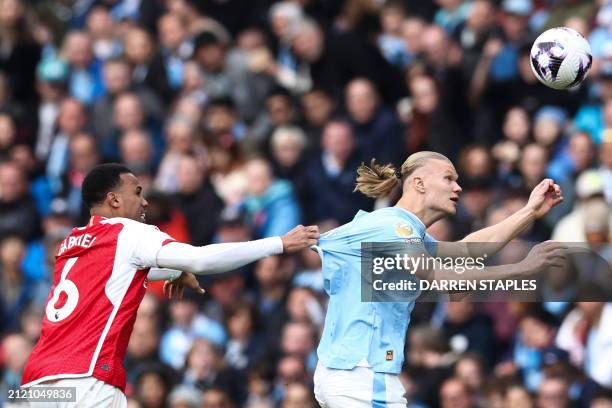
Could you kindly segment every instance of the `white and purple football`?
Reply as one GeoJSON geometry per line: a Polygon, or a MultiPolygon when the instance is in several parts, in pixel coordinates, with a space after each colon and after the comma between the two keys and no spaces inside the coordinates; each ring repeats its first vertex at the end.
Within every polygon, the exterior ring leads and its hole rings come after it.
{"type": "Polygon", "coordinates": [[[566,27],[556,27],[543,32],[535,41],[531,49],[530,57],[532,70],[540,82],[549,87],[558,90],[571,88],[577,86],[585,79],[592,64],[591,48],[588,42],[581,34],[574,30],[566,27]]]}

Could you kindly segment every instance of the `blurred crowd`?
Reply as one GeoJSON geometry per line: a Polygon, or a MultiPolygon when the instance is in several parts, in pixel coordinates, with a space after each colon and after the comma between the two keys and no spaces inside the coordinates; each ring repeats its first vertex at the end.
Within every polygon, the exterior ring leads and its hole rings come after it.
{"type": "MultiPolygon", "coordinates": [[[[299,223],[317,223],[323,232],[350,220],[359,209],[367,211],[392,204],[399,192],[376,202],[353,192],[357,165],[375,158],[378,162],[400,164],[410,153],[425,149],[441,152],[455,162],[463,189],[457,215],[432,225],[430,233],[440,240],[453,240],[501,220],[524,205],[531,189],[545,177],[553,177],[563,190],[565,201],[521,236],[524,241],[556,240],[609,244],[612,233],[612,4],[605,0],[34,0],[0,0],[0,405],[20,383],[21,370],[40,332],[42,309],[50,290],[56,247],[74,226],[84,225],[88,218],[79,194],[84,175],[99,162],[122,162],[131,168],[145,188],[149,204],[147,220],[180,241],[200,245],[247,240],[282,234],[299,223]],[[533,41],[545,28],[570,26],[590,40],[594,59],[588,79],[578,88],[560,92],[542,86],[531,73],[529,53],[533,41]]],[[[296,256],[275,256],[222,276],[202,278],[206,296],[187,293],[183,301],[165,301],[159,283],[151,282],[138,314],[125,361],[130,407],[215,408],[313,408],[312,378],[326,302],[318,255],[308,250],[296,256]]],[[[410,407],[576,407],[612,408],[612,302],[474,303],[418,303],[408,331],[405,370],[401,373],[410,407]]]]}

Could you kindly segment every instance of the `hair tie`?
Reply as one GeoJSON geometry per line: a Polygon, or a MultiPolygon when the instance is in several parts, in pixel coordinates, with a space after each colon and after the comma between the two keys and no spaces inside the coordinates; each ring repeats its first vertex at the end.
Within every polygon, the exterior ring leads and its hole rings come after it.
{"type": "Polygon", "coordinates": [[[395,171],[395,175],[397,179],[401,181],[402,180],[402,176],[401,171],[396,169],[395,171]]]}

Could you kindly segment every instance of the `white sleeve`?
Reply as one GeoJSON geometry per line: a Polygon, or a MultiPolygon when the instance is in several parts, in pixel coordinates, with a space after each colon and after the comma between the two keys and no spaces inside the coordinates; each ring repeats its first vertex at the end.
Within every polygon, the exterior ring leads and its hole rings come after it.
{"type": "Polygon", "coordinates": [[[173,280],[179,278],[182,273],[182,271],[172,269],[162,268],[158,268],[154,267],[149,270],[146,278],[150,281],[173,280]]]}
{"type": "Polygon", "coordinates": [[[230,271],[268,256],[281,254],[283,250],[283,245],[280,237],[272,237],[258,240],[245,242],[216,244],[201,247],[197,247],[186,244],[175,242],[170,243],[160,248],[157,254],[157,267],[173,269],[200,274],[212,274],[230,271]]]}
{"type": "Polygon", "coordinates": [[[158,267],[156,258],[160,248],[169,243],[175,241],[171,236],[161,231],[155,226],[137,222],[126,223],[126,228],[129,228],[130,239],[133,243],[133,249],[131,259],[132,264],[140,268],[145,268],[158,267]]]}

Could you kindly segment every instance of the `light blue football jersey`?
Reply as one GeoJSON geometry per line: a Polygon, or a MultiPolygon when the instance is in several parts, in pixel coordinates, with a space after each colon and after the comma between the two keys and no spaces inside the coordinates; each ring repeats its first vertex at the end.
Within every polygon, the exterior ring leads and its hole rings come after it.
{"type": "Polygon", "coordinates": [[[326,368],[343,369],[351,369],[364,361],[376,372],[399,374],[403,363],[406,331],[410,320],[410,314],[414,306],[414,301],[396,302],[361,302],[361,246],[362,242],[381,243],[398,242],[408,245],[421,244],[430,255],[435,256],[437,249],[437,242],[426,233],[426,227],[413,213],[398,207],[389,207],[370,212],[359,211],[352,221],[322,235],[318,244],[318,249],[322,259],[322,266],[325,292],[330,296],[324,329],[317,352],[320,361],[326,368]]]}

